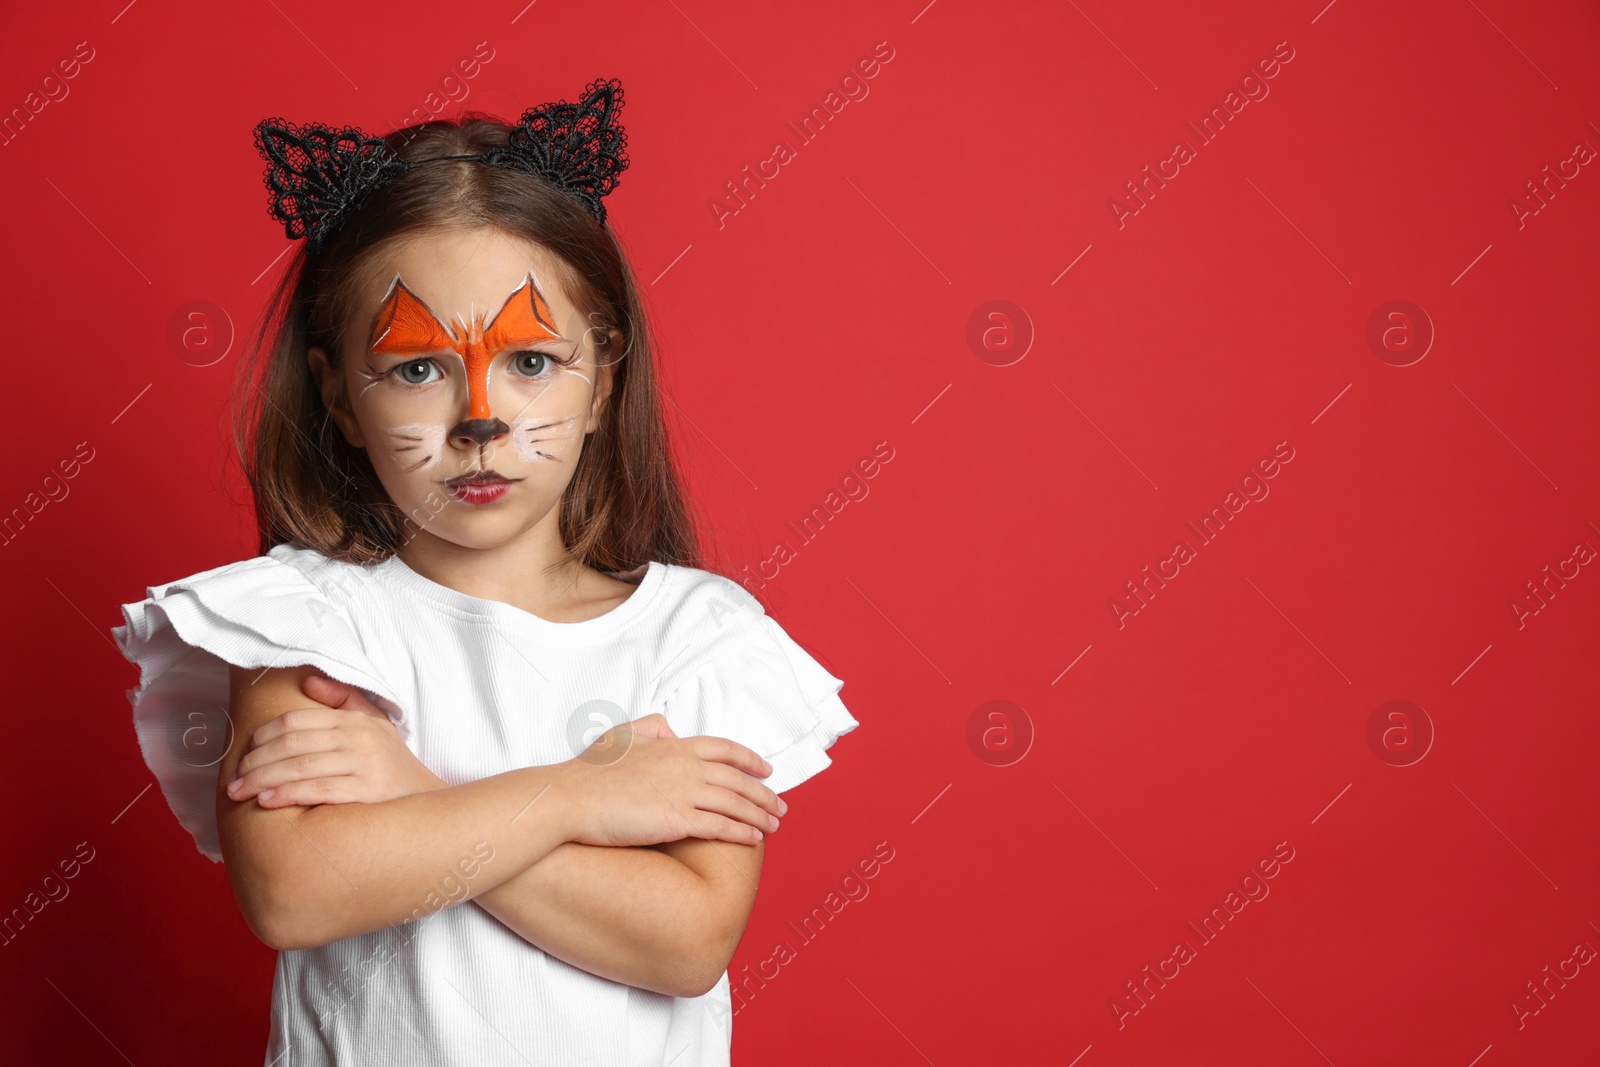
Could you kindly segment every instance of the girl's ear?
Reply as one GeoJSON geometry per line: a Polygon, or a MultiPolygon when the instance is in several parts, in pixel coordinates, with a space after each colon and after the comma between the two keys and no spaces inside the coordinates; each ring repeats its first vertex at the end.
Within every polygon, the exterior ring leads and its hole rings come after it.
{"type": "Polygon", "coordinates": [[[323,405],[334,419],[348,443],[355,448],[363,448],[364,444],[358,424],[348,407],[346,394],[337,372],[330,366],[325,349],[314,345],[308,347],[307,354],[308,365],[319,389],[323,405]]]}

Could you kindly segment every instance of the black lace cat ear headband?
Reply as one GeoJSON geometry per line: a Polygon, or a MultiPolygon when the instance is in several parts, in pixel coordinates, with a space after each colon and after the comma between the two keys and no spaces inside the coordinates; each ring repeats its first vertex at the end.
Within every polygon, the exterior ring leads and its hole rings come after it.
{"type": "Polygon", "coordinates": [[[577,104],[560,101],[529,108],[513,128],[506,144],[476,155],[439,156],[421,160],[401,159],[385,141],[351,126],[336,129],[320,124],[292,125],[278,118],[264,120],[254,128],[256,148],[268,162],[264,181],[271,195],[269,212],[283,223],[290,240],[305,236],[310,253],[318,253],[335,232],[356,213],[372,192],[420,164],[441,160],[470,160],[527,173],[555,184],[578,199],[597,220],[604,224],[607,215],[601,199],[612,191],[629,162],[625,155],[626,136],[618,118],[624,97],[618,79],[592,81],[577,104]]]}

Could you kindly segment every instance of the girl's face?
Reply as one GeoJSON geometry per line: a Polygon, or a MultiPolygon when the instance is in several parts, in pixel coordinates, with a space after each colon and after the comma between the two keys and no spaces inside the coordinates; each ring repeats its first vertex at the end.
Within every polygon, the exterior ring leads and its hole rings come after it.
{"type": "Polygon", "coordinates": [[[364,449],[390,499],[426,532],[464,547],[492,548],[532,535],[558,538],[556,506],[575,469],[587,433],[596,429],[611,386],[611,366],[596,366],[596,340],[601,337],[558,283],[552,253],[529,242],[488,228],[431,232],[397,248],[375,265],[344,342],[342,384],[320,347],[307,352],[326,404],[351,446],[364,449]]]}

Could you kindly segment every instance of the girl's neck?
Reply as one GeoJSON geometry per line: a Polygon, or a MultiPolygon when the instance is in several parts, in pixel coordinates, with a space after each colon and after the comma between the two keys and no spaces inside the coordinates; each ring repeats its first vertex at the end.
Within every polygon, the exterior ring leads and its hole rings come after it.
{"type": "Polygon", "coordinates": [[[470,596],[504,602],[548,619],[583,611],[589,601],[610,596],[620,584],[575,560],[553,568],[564,556],[560,542],[534,531],[522,539],[489,548],[462,546],[420,529],[395,552],[406,566],[430,580],[470,596]]]}

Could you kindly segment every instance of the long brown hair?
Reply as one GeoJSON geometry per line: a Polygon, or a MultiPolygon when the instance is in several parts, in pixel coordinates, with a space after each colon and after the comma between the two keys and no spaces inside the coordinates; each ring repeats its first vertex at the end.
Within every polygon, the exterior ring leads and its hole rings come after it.
{"type": "MultiPolygon", "coordinates": [[[[385,492],[365,452],[348,444],[324,405],[307,360],[307,347],[319,345],[342,372],[344,332],[354,323],[354,297],[386,248],[426,230],[489,226],[547,249],[559,267],[560,283],[593,328],[597,355],[615,362],[612,387],[597,429],[589,435],[559,506],[559,528],[567,557],[599,570],[630,570],[650,560],[703,567],[695,519],[666,437],[650,333],[634,277],[614,234],[568,193],[532,175],[471,161],[445,161],[414,168],[375,192],[315,256],[301,243],[273,294],[234,385],[235,435],[239,458],[253,491],[261,552],[286,541],[346,562],[371,563],[390,557],[406,538],[405,516],[385,492]]],[[[506,144],[511,126],[483,112],[469,111],[455,119],[431,121],[395,130],[384,138],[403,159],[474,154],[506,144]]]]}

